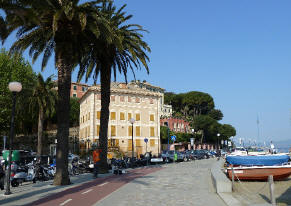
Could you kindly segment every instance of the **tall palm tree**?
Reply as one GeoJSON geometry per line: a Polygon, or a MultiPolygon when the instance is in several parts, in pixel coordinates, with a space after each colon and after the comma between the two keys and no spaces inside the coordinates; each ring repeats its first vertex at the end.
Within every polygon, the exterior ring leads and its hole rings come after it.
{"type": "MultiPolygon", "coordinates": [[[[69,125],[70,95],[71,79],[72,69],[81,62],[81,58],[87,45],[88,41],[85,41],[88,35],[98,38],[102,35],[110,34],[110,28],[100,12],[99,4],[105,0],[89,1],[81,4],[78,0],[1,0],[0,7],[5,13],[0,19],[0,29],[2,42],[15,30],[17,39],[10,49],[11,53],[17,52],[21,53],[29,48],[29,53],[32,57],[33,63],[42,53],[42,69],[44,69],[50,56],[55,55],[55,64],[58,70],[58,101],[57,106],[58,118],[56,163],[57,167],[54,182],[55,185],[63,185],[70,184],[70,180],[68,174],[68,147],[69,125]]],[[[82,68],[87,66],[82,64],[82,68]]]]}
{"type": "Polygon", "coordinates": [[[117,10],[112,2],[103,2],[101,11],[108,22],[111,32],[109,35],[104,36],[100,35],[97,39],[94,35],[90,39],[91,46],[87,52],[83,59],[83,65],[88,65],[88,66],[80,68],[78,76],[79,80],[85,75],[87,80],[93,75],[96,84],[97,79],[100,73],[101,87],[101,108],[100,129],[99,133],[101,150],[100,159],[101,157],[100,168],[100,172],[105,172],[108,170],[107,165],[107,155],[108,125],[109,115],[110,93],[111,76],[113,72],[114,79],[116,79],[117,72],[123,74],[127,83],[127,74],[128,68],[135,74],[134,68],[141,69],[142,65],[146,70],[149,73],[148,63],[149,59],[146,52],[150,52],[150,49],[146,42],[142,40],[143,37],[141,33],[145,31],[140,25],[134,24],[127,24],[128,21],[133,15],[128,15],[123,11],[126,5],[117,10]]]}
{"type": "Polygon", "coordinates": [[[55,86],[55,82],[52,80],[53,76],[49,76],[45,81],[40,73],[37,76],[37,81],[33,89],[31,100],[31,105],[30,105],[32,109],[38,108],[38,137],[37,154],[42,156],[43,152],[43,125],[45,118],[49,116],[54,111],[56,99],[56,91],[53,89],[57,86],[55,86]]]}

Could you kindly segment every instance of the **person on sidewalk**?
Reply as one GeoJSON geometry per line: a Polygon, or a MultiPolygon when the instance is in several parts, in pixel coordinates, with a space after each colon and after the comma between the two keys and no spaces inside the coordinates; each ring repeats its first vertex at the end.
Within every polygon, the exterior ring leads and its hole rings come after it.
{"type": "Polygon", "coordinates": [[[100,159],[100,154],[101,150],[96,146],[94,147],[93,156],[94,168],[93,173],[93,177],[96,178],[98,177],[98,170],[100,159]]]}

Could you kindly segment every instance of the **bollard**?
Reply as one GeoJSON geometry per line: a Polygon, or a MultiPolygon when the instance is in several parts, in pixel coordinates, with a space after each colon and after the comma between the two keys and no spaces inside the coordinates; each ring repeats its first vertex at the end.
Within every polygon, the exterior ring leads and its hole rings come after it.
{"type": "Polygon", "coordinates": [[[275,206],[276,206],[276,203],[274,193],[274,188],[273,175],[270,175],[268,178],[269,185],[270,195],[270,200],[272,205],[275,206]]]}
{"type": "Polygon", "coordinates": [[[232,191],[234,191],[234,172],[233,165],[231,166],[232,174],[232,191]]]}

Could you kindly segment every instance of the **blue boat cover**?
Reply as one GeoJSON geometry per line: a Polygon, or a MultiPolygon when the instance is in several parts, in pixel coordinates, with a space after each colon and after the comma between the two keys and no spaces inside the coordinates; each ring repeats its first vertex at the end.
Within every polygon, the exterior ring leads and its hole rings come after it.
{"type": "Polygon", "coordinates": [[[229,164],[236,165],[242,165],[246,166],[259,165],[269,166],[276,165],[280,165],[289,161],[290,157],[287,155],[263,155],[261,156],[228,156],[227,155],[226,160],[229,164]]]}

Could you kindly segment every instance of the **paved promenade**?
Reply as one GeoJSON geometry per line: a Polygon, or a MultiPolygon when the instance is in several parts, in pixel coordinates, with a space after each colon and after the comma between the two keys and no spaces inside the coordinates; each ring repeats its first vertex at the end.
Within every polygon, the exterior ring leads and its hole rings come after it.
{"type": "Polygon", "coordinates": [[[164,169],[158,171],[142,177],[138,178],[127,184],[104,199],[95,204],[95,206],[109,206],[113,205],[124,206],[178,206],[186,206],[191,205],[200,206],[224,206],[225,204],[215,192],[213,187],[210,172],[211,165],[217,160],[213,159],[207,160],[200,160],[193,162],[185,162],[181,163],[164,165],[164,169]]]}
{"type": "Polygon", "coordinates": [[[126,174],[118,176],[114,175],[106,175],[95,180],[92,180],[92,174],[81,175],[71,178],[75,184],[64,187],[58,187],[50,185],[49,182],[33,184],[28,184],[17,188],[13,188],[13,195],[7,197],[0,194],[0,205],[41,205],[80,206],[89,206],[93,205],[98,206],[108,206],[115,205],[126,206],[134,205],[161,206],[165,205],[169,206],[174,205],[207,205],[224,206],[224,203],[215,192],[211,180],[210,171],[211,165],[217,160],[213,159],[191,162],[187,162],[141,168],[130,170],[126,174]]]}

